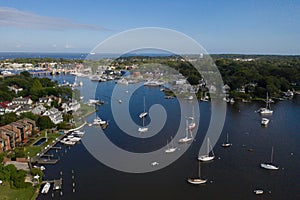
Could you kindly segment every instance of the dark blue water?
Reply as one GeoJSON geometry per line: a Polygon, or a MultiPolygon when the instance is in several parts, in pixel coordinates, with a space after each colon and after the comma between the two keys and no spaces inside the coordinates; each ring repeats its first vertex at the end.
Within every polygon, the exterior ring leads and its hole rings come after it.
{"type": "MultiPolygon", "coordinates": [[[[295,200],[300,198],[300,173],[299,169],[300,163],[299,147],[300,143],[300,97],[296,96],[293,100],[276,102],[272,107],[274,111],[267,128],[260,127],[261,116],[253,112],[263,105],[263,102],[243,103],[238,102],[233,105],[228,105],[225,124],[220,138],[214,149],[217,158],[213,162],[202,164],[202,176],[209,180],[206,185],[194,186],[187,183],[187,178],[196,176],[198,152],[209,123],[210,111],[211,107],[209,102],[200,102],[200,123],[196,140],[182,157],[167,167],[158,171],[142,174],[133,174],[117,171],[106,166],[92,157],[81,143],[69,148],[65,147],[58,151],[52,150],[56,157],[61,159],[58,164],[46,166],[45,179],[60,178],[60,172],[63,172],[63,194],[61,198],[59,192],[54,192],[54,199],[130,199],[134,200],[147,199],[196,199],[276,199],[280,200],[285,199],[295,200]],[[260,163],[269,161],[272,145],[275,149],[274,162],[280,166],[280,170],[275,172],[266,171],[258,167],[260,163]],[[233,146],[227,149],[222,148],[221,145],[226,139],[227,132],[233,146]],[[258,197],[252,191],[258,188],[263,189],[266,193],[258,197]],[[75,181],[75,193],[71,190],[75,181]],[[74,181],[71,176],[74,169],[74,181]]],[[[168,119],[163,131],[153,137],[141,140],[125,135],[113,120],[110,106],[111,96],[111,91],[115,84],[110,82],[96,84],[86,79],[78,78],[78,81],[83,80],[85,86],[89,88],[94,84],[94,89],[87,90],[82,88],[85,99],[97,97],[106,101],[104,105],[99,107],[97,113],[102,118],[111,122],[105,132],[112,142],[124,149],[137,152],[143,152],[160,148],[165,145],[166,141],[177,129],[178,118],[180,117],[179,107],[177,99],[167,100],[163,98],[164,94],[157,89],[142,87],[132,95],[130,102],[131,117],[136,123],[140,123],[137,115],[143,108],[143,96],[147,97],[147,107],[159,103],[164,106],[168,114],[168,119]]],[[[39,195],[38,199],[51,199],[52,190],[48,195],[39,195]]],[[[96,129],[92,127],[85,127],[86,134],[96,129]]],[[[95,115],[91,115],[86,121],[92,121],[95,115]]],[[[72,76],[66,76],[65,79],[72,79],[72,76]]],[[[148,118],[145,124],[150,123],[148,118]]]]}
{"type": "Polygon", "coordinates": [[[46,138],[42,138],[40,139],[32,145],[36,146],[39,146],[45,142],[46,140],[46,138]]]}
{"type": "Polygon", "coordinates": [[[86,53],[52,53],[46,52],[48,53],[32,52],[0,52],[0,60],[6,59],[21,58],[53,58],[57,59],[61,58],[70,59],[85,59],[88,54],[86,53]]]}

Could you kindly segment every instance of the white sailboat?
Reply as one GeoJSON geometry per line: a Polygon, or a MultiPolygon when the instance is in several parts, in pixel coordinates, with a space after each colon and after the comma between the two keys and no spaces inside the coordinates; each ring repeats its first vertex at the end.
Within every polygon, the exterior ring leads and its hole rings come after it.
{"type": "Polygon", "coordinates": [[[265,169],[270,170],[278,170],[279,168],[279,167],[273,164],[273,157],[274,149],[272,146],[271,158],[271,162],[269,163],[261,163],[260,166],[265,169]]]}
{"type": "Polygon", "coordinates": [[[265,115],[269,115],[273,114],[273,110],[271,110],[269,97],[268,96],[268,92],[267,94],[266,103],[266,107],[264,108],[262,108],[259,110],[260,114],[265,115]]]}
{"type": "Polygon", "coordinates": [[[228,147],[232,146],[232,143],[229,143],[229,138],[228,140],[229,137],[227,132],[227,137],[226,142],[222,144],[222,147],[228,147]]]}
{"type": "Polygon", "coordinates": [[[201,155],[198,156],[198,160],[205,162],[213,160],[215,157],[213,150],[211,147],[209,140],[209,138],[207,138],[207,154],[203,155],[199,156],[201,155]],[[211,151],[211,156],[210,154],[211,151]]]}
{"type": "Polygon", "coordinates": [[[193,130],[196,126],[196,124],[194,120],[194,105],[193,107],[192,116],[188,118],[191,119],[191,122],[188,127],[190,129],[188,130],[193,130]]]}
{"type": "Polygon", "coordinates": [[[188,128],[188,120],[186,120],[186,136],[183,138],[179,139],[179,141],[177,142],[181,143],[185,143],[193,141],[193,138],[191,132],[188,128]],[[190,138],[189,136],[189,132],[191,136],[190,138]]]}
{"type": "Polygon", "coordinates": [[[145,118],[144,120],[144,116],[142,119],[142,123],[143,123],[142,127],[140,127],[138,128],[138,132],[143,133],[147,132],[148,131],[148,127],[145,127],[144,122],[145,118]]]}
{"type": "Polygon", "coordinates": [[[200,167],[200,161],[198,161],[198,177],[196,178],[190,178],[189,177],[188,182],[192,184],[198,184],[196,185],[200,184],[203,184],[207,182],[207,179],[201,179],[200,170],[201,170],[200,167]]]}
{"type": "Polygon", "coordinates": [[[147,116],[148,112],[147,114],[146,110],[145,106],[146,108],[145,103],[145,96],[144,98],[144,110],[141,114],[140,112],[139,118],[143,118],[147,116]]]}
{"type": "Polygon", "coordinates": [[[174,143],[171,136],[171,145],[170,147],[168,142],[167,145],[167,150],[166,148],[165,153],[172,153],[176,151],[177,149],[178,148],[174,146],[174,143]]]}

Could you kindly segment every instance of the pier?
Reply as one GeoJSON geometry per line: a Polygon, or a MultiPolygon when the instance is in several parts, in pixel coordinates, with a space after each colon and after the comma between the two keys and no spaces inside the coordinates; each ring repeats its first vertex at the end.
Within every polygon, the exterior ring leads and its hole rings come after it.
{"type": "Polygon", "coordinates": [[[63,138],[71,132],[77,130],[81,129],[83,127],[88,123],[86,122],[85,122],[80,126],[78,127],[73,129],[67,130],[62,134],[58,137],[50,144],[44,149],[39,153],[40,154],[36,156],[32,158],[31,158],[30,162],[32,163],[45,164],[55,164],[60,160],[58,159],[50,159],[50,157],[55,157],[52,155],[47,154],[48,151],[52,149],[63,149],[60,147],[55,147],[56,144],[60,142],[63,138]],[[49,159],[41,158],[45,156],[49,159]]]}
{"type": "Polygon", "coordinates": [[[50,180],[42,181],[42,184],[46,184],[48,182],[49,183],[53,183],[53,191],[56,190],[61,190],[62,188],[62,178],[58,179],[50,180]]]}
{"type": "Polygon", "coordinates": [[[31,163],[46,164],[55,164],[60,160],[56,159],[47,159],[41,157],[45,156],[49,156],[47,157],[49,158],[53,155],[48,155],[47,152],[52,149],[55,148],[53,149],[57,148],[57,149],[60,147],[53,147],[59,142],[60,142],[61,139],[67,135],[67,133],[65,133],[61,135],[44,149],[39,153],[40,154],[32,158],[31,159],[31,163]]]}

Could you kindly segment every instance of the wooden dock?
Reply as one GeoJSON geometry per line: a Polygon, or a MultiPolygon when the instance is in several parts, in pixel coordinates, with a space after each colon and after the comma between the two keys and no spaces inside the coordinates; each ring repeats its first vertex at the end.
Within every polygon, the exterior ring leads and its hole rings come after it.
{"type": "Polygon", "coordinates": [[[44,184],[48,182],[49,183],[53,183],[53,191],[57,190],[61,190],[62,188],[62,178],[61,178],[57,180],[56,179],[52,180],[48,180],[42,181],[42,184],[44,184]]]}
{"type": "Polygon", "coordinates": [[[43,156],[49,156],[47,157],[50,158],[50,156],[48,155],[47,154],[48,151],[52,149],[63,149],[60,147],[56,147],[54,146],[62,140],[62,138],[63,138],[71,132],[80,129],[86,125],[86,123],[85,121],[82,125],[76,128],[72,129],[66,131],[58,137],[50,144],[44,149],[39,153],[39,155],[32,157],[30,160],[31,163],[46,164],[55,164],[60,160],[58,159],[46,159],[42,158],[43,156]]]}
{"type": "Polygon", "coordinates": [[[61,190],[62,188],[62,179],[58,179],[60,180],[54,180],[54,183],[53,190],[61,190]]]}

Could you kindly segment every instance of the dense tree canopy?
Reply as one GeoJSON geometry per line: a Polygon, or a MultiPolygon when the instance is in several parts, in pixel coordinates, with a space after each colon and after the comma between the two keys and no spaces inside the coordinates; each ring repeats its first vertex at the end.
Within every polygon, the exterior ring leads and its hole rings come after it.
{"type": "Polygon", "coordinates": [[[58,87],[58,83],[56,82],[51,81],[51,79],[47,78],[43,78],[31,77],[29,73],[25,71],[18,76],[7,77],[4,79],[0,80],[0,101],[6,101],[6,100],[10,101],[15,97],[21,96],[25,97],[26,96],[30,96],[32,100],[36,101],[39,98],[48,95],[52,95],[57,96],[68,99],[68,98],[72,96],[72,92],[71,88],[67,87],[58,87]],[[23,88],[23,91],[16,93],[12,91],[9,91],[8,86],[13,86],[11,85],[16,85],[19,87],[23,88]]]}

